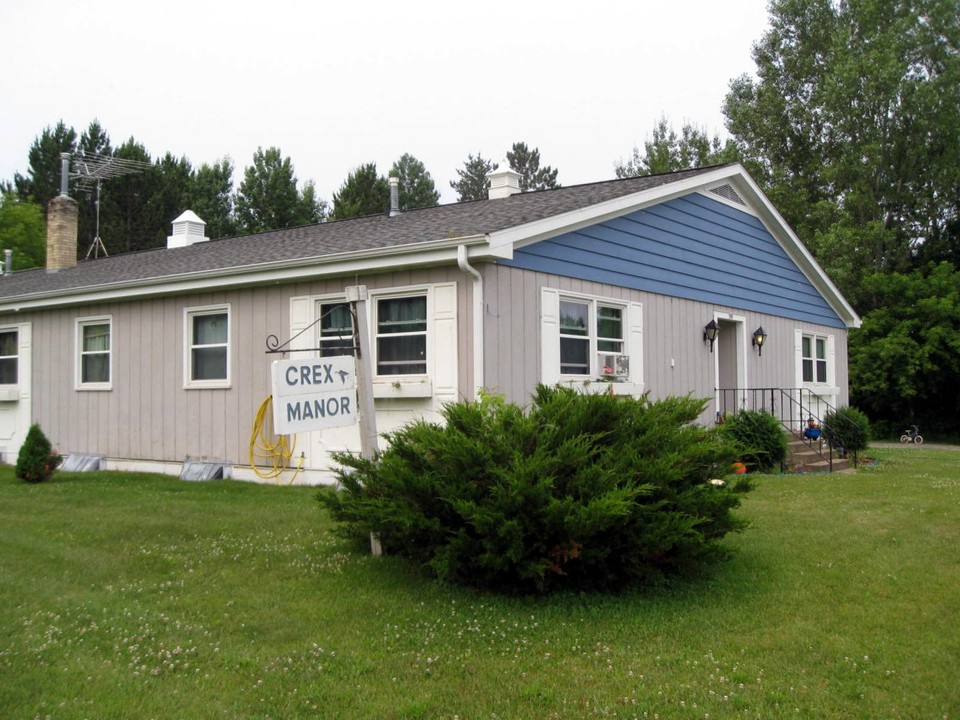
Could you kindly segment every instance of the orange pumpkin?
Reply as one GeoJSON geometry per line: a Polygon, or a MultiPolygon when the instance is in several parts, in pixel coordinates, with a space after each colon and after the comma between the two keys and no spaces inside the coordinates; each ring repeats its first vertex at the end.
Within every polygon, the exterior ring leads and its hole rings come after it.
{"type": "Polygon", "coordinates": [[[734,462],[732,465],[734,475],[735,474],[746,474],[747,470],[746,466],[741,462],[734,462]]]}

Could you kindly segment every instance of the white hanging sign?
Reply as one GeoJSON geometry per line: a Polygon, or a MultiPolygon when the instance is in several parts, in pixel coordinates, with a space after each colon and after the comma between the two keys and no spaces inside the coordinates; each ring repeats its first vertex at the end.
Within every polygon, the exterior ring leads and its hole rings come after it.
{"type": "Polygon", "coordinates": [[[357,423],[356,362],[353,356],[327,357],[277,361],[272,362],[272,382],[274,431],[278,434],[290,434],[345,426],[357,423]]]}

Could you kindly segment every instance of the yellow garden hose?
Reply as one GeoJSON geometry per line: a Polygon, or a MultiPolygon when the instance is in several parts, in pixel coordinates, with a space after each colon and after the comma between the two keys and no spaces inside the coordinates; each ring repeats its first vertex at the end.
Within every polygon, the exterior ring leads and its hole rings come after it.
{"type": "MultiPolygon", "coordinates": [[[[282,473],[290,469],[290,463],[295,449],[296,441],[295,436],[279,435],[274,434],[272,415],[272,394],[263,401],[257,412],[255,419],[249,447],[249,459],[251,468],[261,479],[273,479],[279,484],[282,473]]],[[[292,484],[302,468],[305,456],[301,453],[293,475],[286,484],[292,484]]]]}

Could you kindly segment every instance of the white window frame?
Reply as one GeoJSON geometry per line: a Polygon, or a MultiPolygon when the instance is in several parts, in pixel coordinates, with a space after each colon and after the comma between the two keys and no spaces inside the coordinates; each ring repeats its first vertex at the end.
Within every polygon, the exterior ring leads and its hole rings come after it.
{"type": "MultiPolygon", "coordinates": [[[[323,315],[323,306],[338,305],[346,305],[349,311],[350,304],[345,295],[324,296],[316,297],[314,310],[316,321],[314,336],[314,347],[318,348],[317,352],[320,357],[324,356],[325,349],[324,344],[325,340],[322,335],[323,315]]],[[[342,354],[352,355],[356,352],[350,348],[350,350],[343,350],[342,354]]],[[[353,344],[353,338],[352,335],[349,339],[351,348],[353,344]]],[[[352,327],[353,319],[351,316],[351,332],[356,330],[352,327]]],[[[326,341],[333,341],[333,337],[325,339],[326,341]]]]}
{"type": "Polygon", "coordinates": [[[832,358],[833,354],[831,350],[832,340],[831,336],[821,334],[802,332],[800,340],[800,375],[803,386],[830,387],[834,385],[834,376],[835,370],[832,366],[832,358]],[[811,363],[812,377],[808,381],[804,376],[804,364],[807,360],[811,363]],[[806,338],[810,340],[811,354],[808,358],[803,352],[803,343],[806,338]],[[822,359],[818,357],[817,350],[818,342],[822,342],[824,355],[822,359]],[[824,372],[824,380],[819,380],[818,366],[822,364],[824,372]]]}
{"type": "MultiPolygon", "coordinates": [[[[431,350],[434,342],[432,317],[432,302],[430,289],[426,287],[406,288],[402,291],[391,290],[369,293],[370,315],[371,322],[370,329],[373,379],[382,381],[400,382],[406,379],[423,379],[429,377],[432,364],[431,350]],[[379,372],[379,304],[381,300],[403,299],[412,297],[423,297],[425,302],[425,330],[407,334],[403,336],[424,335],[425,351],[423,361],[424,369],[421,373],[385,374],[379,372]]],[[[395,337],[401,334],[386,334],[395,337]]]]}
{"type": "MultiPolygon", "coordinates": [[[[562,381],[591,379],[600,380],[604,379],[604,375],[599,365],[599,353],[629,355],[626,351],[628,344],[627,318],[629,313],[629,306],[624,303],[612,301],[606,298],[582,296],[565,293],[560,293],[559,299],[560,303],[569,302],[580,304],[586,304],[588,308],[588,326],[587,331],[589,368],[587,373],[563,373],[561,364],[560,377],[562,381]],[[613,353],[609,351],[601,351],[598,346],[601,340],[609,342],[617,340],[613,338],[600,338],[598,332],[598,318],[600,308],[607,308],[615,309],[620,312],[621,332],[621,348],[619,353],[613,353]]],[[[561,338],[575,336],[565,336],[561,330],[561,338]]]]}
{"type": "Polygon", "coordinates": [[[795,338],[796,387],[805,390],[835,405],[840,392],[837,382],[836,367],[836,340],[833,334],[813,330],[795,329],[795,338]],[[803,375],[803,341],[805,337],[810,338],[814,364],[814,382],[805,381],[803,375]],[[825,341],[826,365],[826,382],[816,382],[816,342],[817,338],[825,341]]]}
{"type": "Polygon", "coordinates": [[[183,314],[184,384],[184,389],[222,389],[231,387],[232,369],[232,343],[233,335],[231,305],[223,304],[190,307],[184,308],[183,314]],[[227,338],[225,343],[212,344],[198,347],[225,347],[226,353],[226,377],[206,380],[193,379],[193,350],[197,347],[193,341],[193,319],[198,316],[219,315],[226,314],[227,324],[227,338]]]}
{"type": "Polygon", "coordinates": [[[541,291],[541,381],[547,384],[562,384],[588,391],[605,391],[612,386],[614,394],[641,394],[644,388],[643,377],[642,304],[628,300],[571,292],[545,287],[541,291]],[[585,374],[562,373],[560,358],[560,303],[566,301],[588,305],[589,372],[585,374]],[[620,353],[612,353],[598,349],[600,340],[610,341],[614,339],[598,337],[598,311],[603,307],[620,310],[622,336],[619,340],[622,344],[620,353]],[[604,375],[599,363],[599,354],[623,354],[630,358],[629,377],[613,379],[604,375]]]}
{"type": "Polygon", "coordinates": [[[111,314],[77,318],[75,324],[75,390],[80,391],[107,391],[112,390],[112,383],[114,362],[113,357],[114,342],[113,321],[111,314]],[[83,382],[83,359],[84,355],[101,354],[105,353],[107,357],[107,370],[108,377],[107,381],[91,382],[83,382]],[[83,347],[83,328],[95,325],[107,325],[109,330],[109,348],[105,351],[85,351],[83,347]]]}
{"type": "Polygon", "coordinates": [[[13,359],[15,363],[15,369],[16,381],[12,383],[4,383],[0,384],[0,388],[9,389],[19,388],[21,375],[20,360],[20,336],[21,328],[18,326],[0,326],[0,333],[14,333],[16,338],[16,346],[14,355],[8,355],[0,356],[0,360],[8,360],[13,359]]]}

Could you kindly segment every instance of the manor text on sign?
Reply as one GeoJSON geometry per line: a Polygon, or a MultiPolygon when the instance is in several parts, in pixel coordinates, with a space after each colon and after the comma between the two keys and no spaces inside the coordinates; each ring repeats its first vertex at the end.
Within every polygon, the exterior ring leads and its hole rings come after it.
{"type": "Polygon", "coordinates": [[[306,432],[350,425],[357,422],[356,391],[356,362],[353,355],[278,361],[272,362],[272,384],[274,429],[277,434],[287,434],[306,432]]]}

